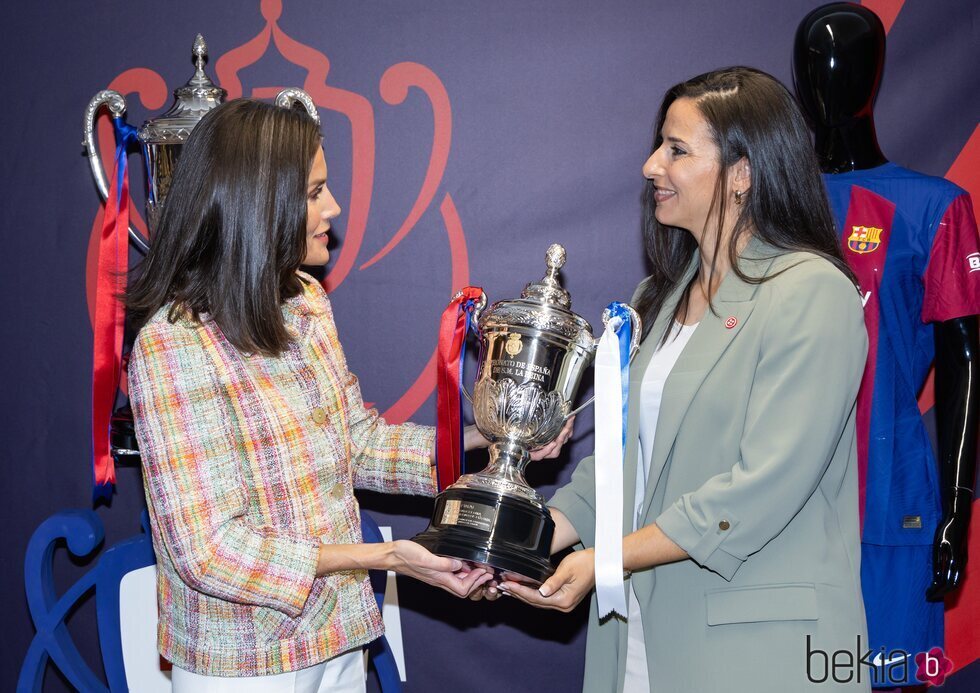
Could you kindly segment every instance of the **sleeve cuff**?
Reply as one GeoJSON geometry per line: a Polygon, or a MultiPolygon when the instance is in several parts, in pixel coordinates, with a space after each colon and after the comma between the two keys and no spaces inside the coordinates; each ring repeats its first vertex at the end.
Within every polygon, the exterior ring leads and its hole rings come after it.
{"type": "Polygon", "coordinates": [[[579,542],[586,548],[592,547],[594,543],[595,531],[595,510],[581,497],[566,487],[558,490],[552,498],[548,501],[547,505],[558,510],[567,518],[574,528],[579,538],[579,542]]]}
{"type": "Polygon", "coordinates": [[[729,513],[707,523],[707,531],[703,532],[691,521],[683,506],[684,499],[681,498],[661,514],[655,522],[665,534],[689,555],[697,564],[718,574],[726,580],[730,582],[746,558],[737,556],[721,548],[721,544],[726,540],[738,525],[738,519],[729,513]]]}

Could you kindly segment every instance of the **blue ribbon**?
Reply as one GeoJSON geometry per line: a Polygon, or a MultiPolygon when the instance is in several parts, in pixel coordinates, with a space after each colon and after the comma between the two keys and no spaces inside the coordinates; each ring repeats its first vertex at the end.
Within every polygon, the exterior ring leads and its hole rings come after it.
{"type": "Polygon", "coordinates": [[[619,340],[622,393],[622,443],[624,451],[626,444],[626,429],[629,391],[629,376],[630,348],[632,337],[632,325],[631,314],[626,304],[621,302],[612,302],[606,309],[610,319],[620,318],[620,325],[614,330],[619,340]]]}
{"type": "MultiPolygon", "coordinates": [[[[125,176],[127,175],[128,163],[127,151],[129,147],[137,142],[137,128],[126,123],[123,116],[112,117],[112,122],[115,142],[116,146],[115,158],[117,181],[117,191],[121,192],[125,176]]],[[[119,201],[117,198],[117,205],[119,201]]]]}
{"type": "MultiPolygon", "coordinates": [[[[465,316],[465,324],[463,338],[460,351],[459,366],[459,385],[460,389],[459,398],[461,409],[464,398],[463,390],[464,388],[464,382],[463,377],[467,346],[467,338],[473,329],[472,316],[476,306],[476,301],[470,298],[460,306],[460,310],[464,312],[465,316]]],[[[466,474],[466,461],[464,439],[464,430],[463,417],[460,415],[460,434],[459,438],[461,447],[460,454],[460,474],[466,474]]]]}

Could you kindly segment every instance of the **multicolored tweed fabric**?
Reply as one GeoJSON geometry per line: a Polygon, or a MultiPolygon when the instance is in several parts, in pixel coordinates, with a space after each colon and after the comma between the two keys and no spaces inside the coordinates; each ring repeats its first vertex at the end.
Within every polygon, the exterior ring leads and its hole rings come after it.
{"type": "Polygon", "coordinates": [[[366,571],[341,572],[315,578],[319,544],[361,543],[359,509],[352,488],[432,496],[436,490],[431,455],[435,429],[408,424],[390,425],[363,404],[357,379],[348,370],[325,292],[313,278],[303,274],[305,292],[283,304],[283,316],[294,339],[287,352],[278,358],[241,354],[204,315],[200,324],[184,317],[171,324],[164,308],[139,332],[129,364],[129,387],[142,457],[145,488],[158,564],[159,650],[173,664],[194,672],[220,676],[251,676],[297,670],[365,644],[384,632],[366,571]]]}

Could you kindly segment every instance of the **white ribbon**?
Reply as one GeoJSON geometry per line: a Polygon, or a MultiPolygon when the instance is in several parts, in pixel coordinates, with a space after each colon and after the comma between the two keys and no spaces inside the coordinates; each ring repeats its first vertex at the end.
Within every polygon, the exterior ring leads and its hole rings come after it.
{"type": "Polygon", "coordinates": [[[620,360],[620,341],[617,330],[623,322],[619,317],[613,317],[609,321],[597,347],[594,376],[595,402],[595,477],[596,496],[595,564],[596,592],[600,619],[615,611],[625,618],[627,614],[622,553],[623,535],[623,415],[622,372],[620,360]]]}

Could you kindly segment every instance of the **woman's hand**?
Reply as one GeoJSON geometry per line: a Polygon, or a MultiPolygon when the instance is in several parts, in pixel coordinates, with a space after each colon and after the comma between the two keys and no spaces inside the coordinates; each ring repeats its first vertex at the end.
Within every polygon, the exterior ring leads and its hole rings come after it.
{"type": "Polygon", "coordinates": [[[575,417],[573,416],[568,419],[560,432],[554,441],[538,449],[531,451],[530,456],[531,461],[538,461],[542,459],[552,459],[558,457],[564,444],[569,440],[572,434],[575,417]]]}
{"type": "MultiPolygon", "coordinates": [[[[575,417],[571,416],[566,422],[556,439],[547,445],[530,452],[530,461],[538,461],[542,459],[551,459],[558,456],[563,446],[572,435],[575,417]]],[[[464,426],[463,441],[464,451],[468,451],[488,447],[490,443],[479,431],[475,425],[464,426]]],[[[435,450],[429,456],[435,460],[435,450]]]]}
{"type": "Polygon", "coordinates": [[[488,447],[490,443],[479,431],[475,425],[469,425],[464,427],[463,438],[463,443],[464,451],[488,447]]]}
{"type": "Polygon", "coordinates": [[[415,542],[406,540],[397,540],[393,542],[353,544],[321,544],[316,575],[321,576],[340,571],[359,570],[390,570],[442,588],[460,597],[467,597],[494,576],[482,568],[470,566],[459,560],[436,556],[415,542]]]}
{"type": "Polygon", "coordinates": [[[509,581],[502,582],[498,588],[501,592],[515,597],[533,606],[555,609],[565,612],[572,611],[592,589],[595,584],[595,561],[593,548],[570,553],[560,564],[553,575],[537,589],[509,581]]]}
{"type": "MultiPolygon", "coordinates": [[[[555,508],[548,508],[555,525],[554,536],[551,549],[552,554],[562,550],[579,541],[578,534],[573,526],[563,513],[555,508]]],[[[493,601],[507,594],[501,588],[496,579],[491,579],[472,591],[469,596],[470,600],[478,601],[482,599],[493,601]]]]}
{"type": "Polygon", "coordinates": [[[417,543],[407,540],[397,540],[392,542],[386,568],[421,581],[444,589],[459,597],[466,597],[492,578],[493,574],[479,567],[470,567],[459,560],[434,555],[417,543]]]}
{"type": "Polygon", "coordinates": [[[477,587],[467,596],[471,601],[480,601],[482,600],[493,601],[497,600],[500,596],[505,596],[503,592],[500,590],[498,582],[491,574],[491,579],[477,587]]]}

